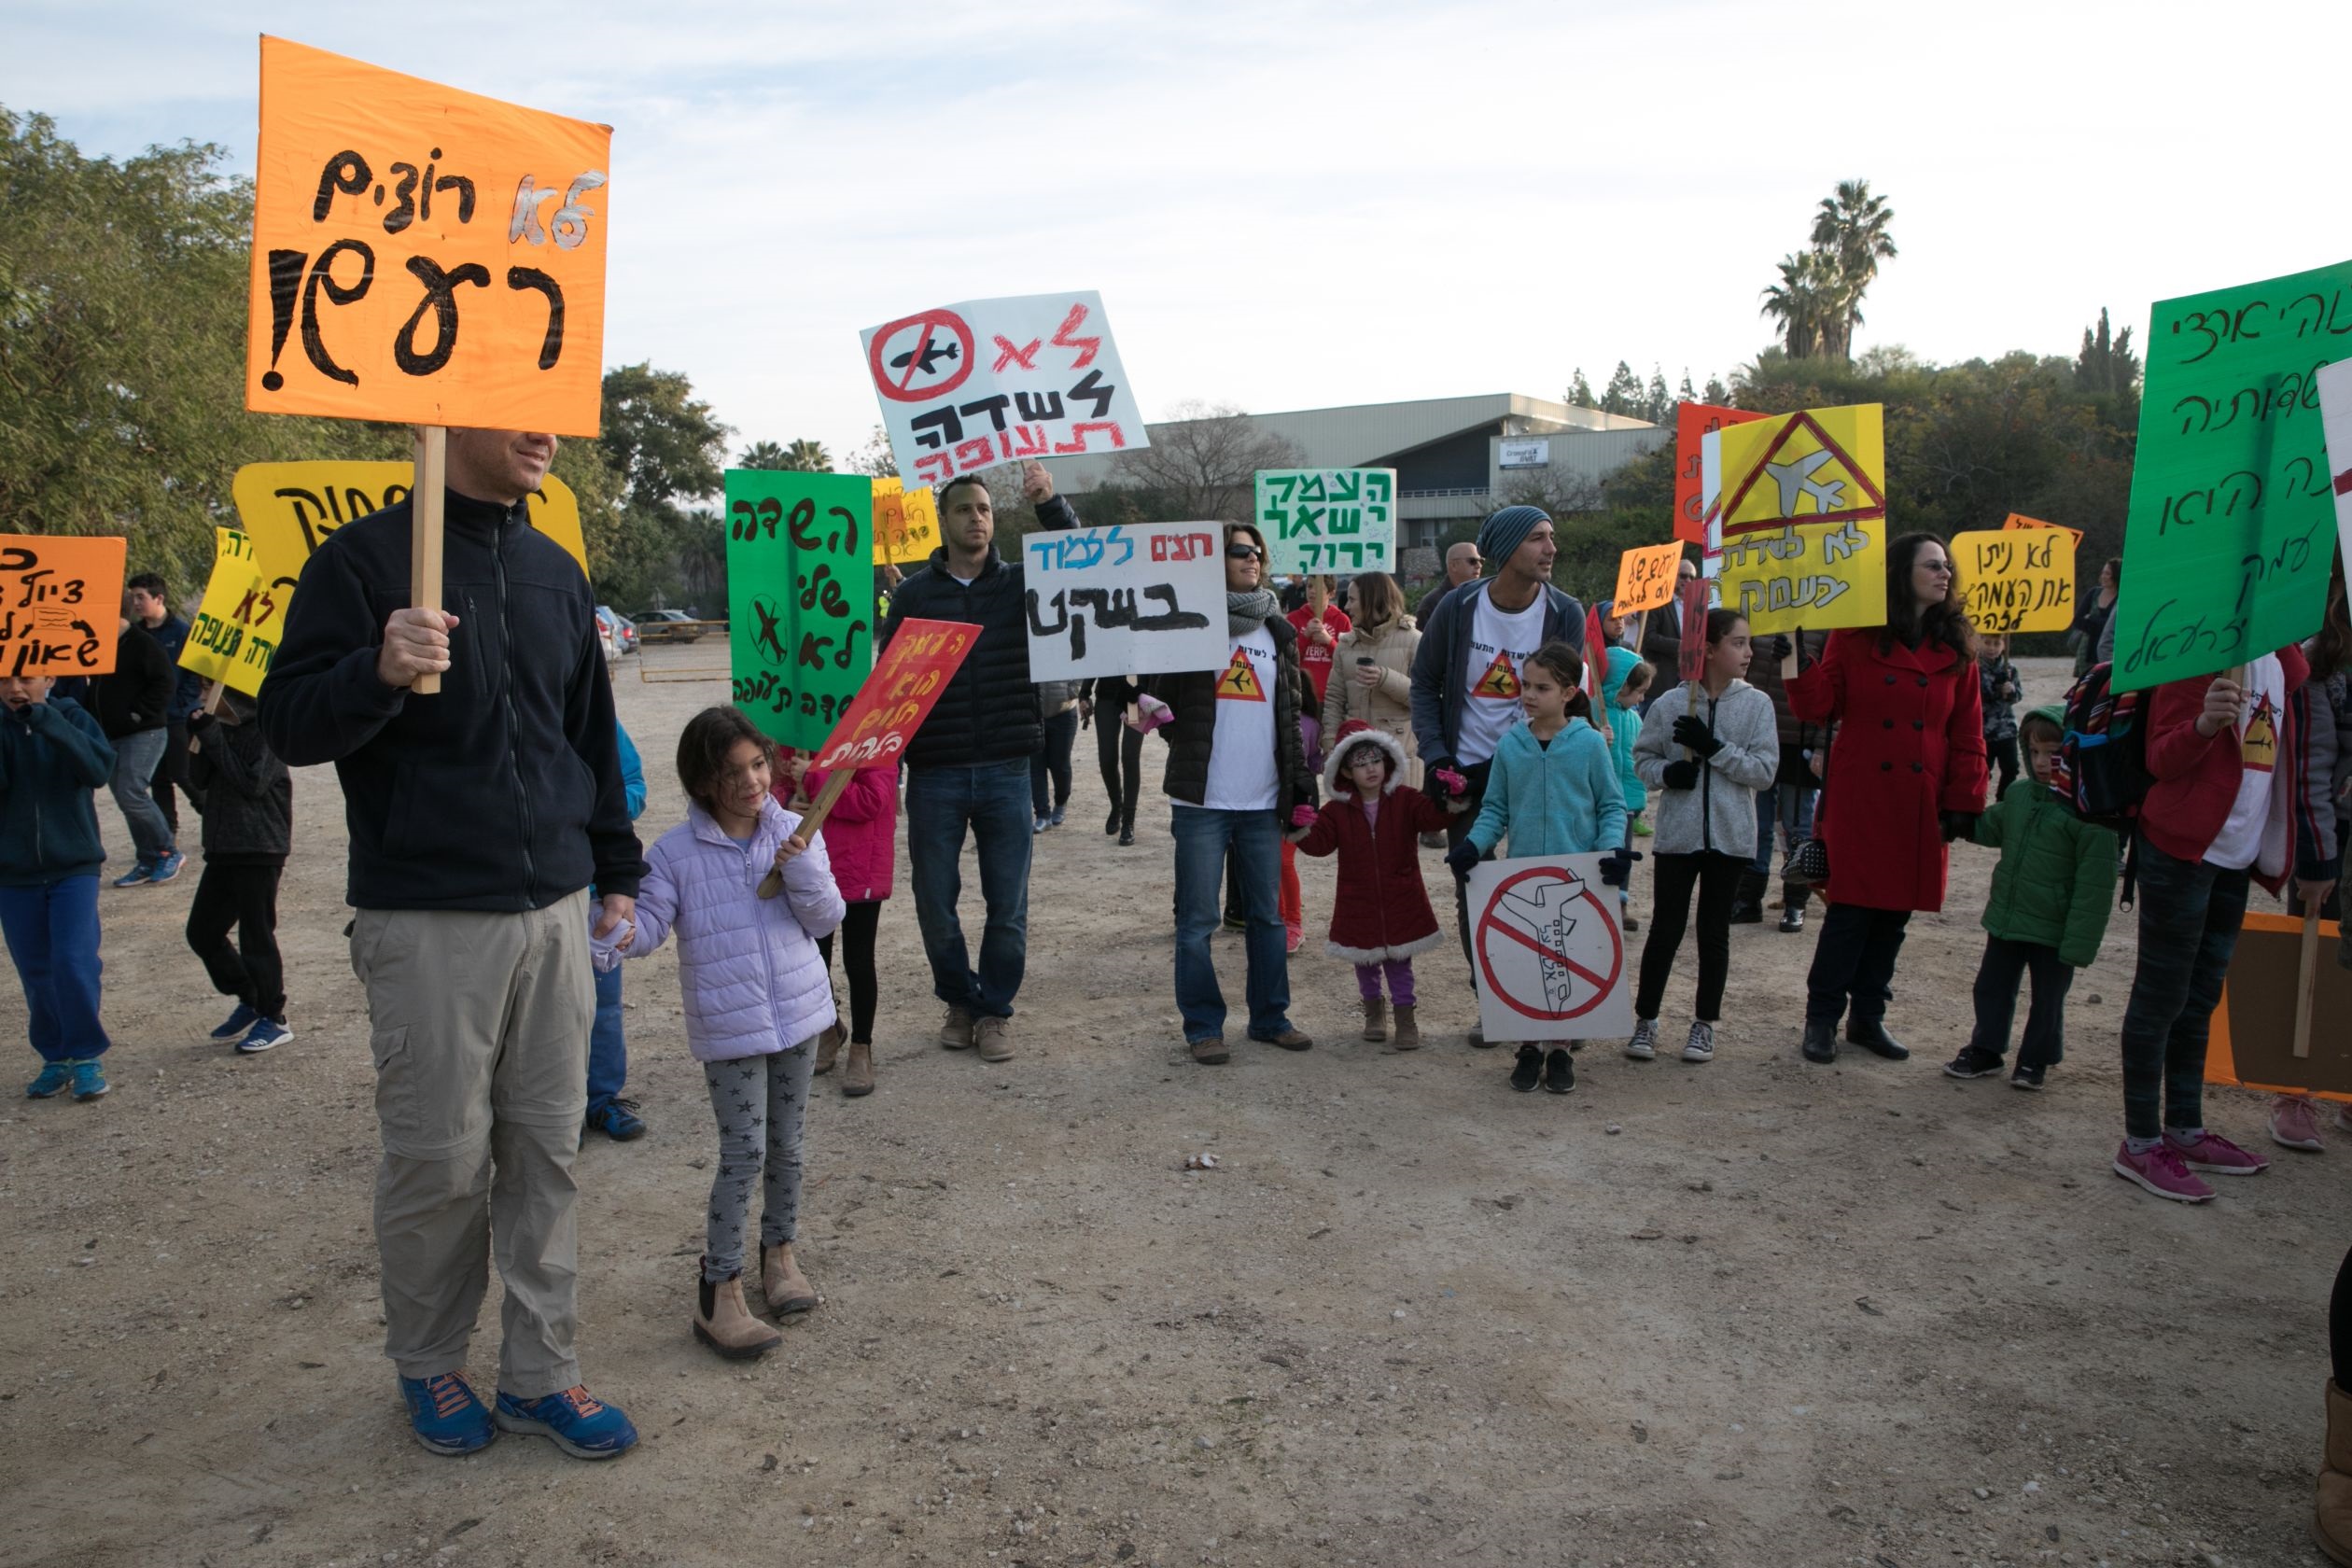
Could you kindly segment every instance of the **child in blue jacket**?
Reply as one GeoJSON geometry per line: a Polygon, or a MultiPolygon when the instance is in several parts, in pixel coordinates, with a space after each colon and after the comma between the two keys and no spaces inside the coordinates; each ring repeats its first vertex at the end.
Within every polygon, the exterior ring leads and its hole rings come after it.
{"type": "Polygon", "coordinates": [[[111,779],[117,756],[95,717],[69,699],[51,699],[52,678],[0,677],[0,927],[26,995],[30,1040],[45,1065],[25,1090],[31,1098],[49,1099],[71,1086],[76,1100],[91,1101],[108,1092],[100,1059],[110,1043],[100,1023],[100,929],[97,911],[98,873],[105,859],[93,805],[94,791],[111,779]]]}

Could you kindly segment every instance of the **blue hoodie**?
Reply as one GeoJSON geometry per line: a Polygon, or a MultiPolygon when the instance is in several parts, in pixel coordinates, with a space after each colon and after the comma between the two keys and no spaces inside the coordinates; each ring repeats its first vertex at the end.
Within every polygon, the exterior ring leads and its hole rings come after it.
{"type": "Polygon", "coordinates": [[[1613,646],[1608,651],[1608,667],[1603,678],[1603,695],[1609,725],[1611,750],[1628,814],[1642,812],[1646,804],[1647,790],[1635,772],[1633,751],[1644,723],[1639,710],[1619,706],[1616,700],[1631,672],[1642,663],[1639,655],[1627,648],[1613,646]]]}
{"type": "Polygon", "coordinates": [[[95,717],[72,700],[54,698],[16,710],[0,708],[0,887],[35,887],[97,872],[105,860],[94,809],[93,791],[109,781],[117,756],[95,717]]]}
{"type": "Polygon", "coordinates": [[[1625,808],[1608,743],[1587,720],[1573,717],[1547,746],[1538,740],[1525,722],[1515,723],[1498,741],[1483,803],[1468,836],[1484,854],[1507,838],[1510,858],[1613,851],[1622,847],[1627,825],[1625,808]]]}

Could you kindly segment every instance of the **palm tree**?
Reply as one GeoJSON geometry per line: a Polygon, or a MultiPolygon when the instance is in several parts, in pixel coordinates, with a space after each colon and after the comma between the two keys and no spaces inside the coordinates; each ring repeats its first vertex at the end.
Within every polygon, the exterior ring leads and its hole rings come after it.
{"type": "Polygon", "coordinates": [[[787,454],[788,461],[782,466],[798,471],[821,473],[831,471],[833,459],[820,442],[805,439],[793,441],[787,454]]]}
{"type": "Polygon", "coordinates": [[[1779,263],[1781,282],[1761,291],[1765,302],[1759,314],[1779,322],[1786,352],[1791,358],[1810,358],[1827,352],[1832,313],[1837,303],[1839,282],[1832,259],[1820,249],[1792,254],[1779,263]]]}
{"type": "Polygon", "coordinates": [[[741,455],[738,463],[741,468],[754,469],[787,469],[793,467],[785,449],[774,441],[763,441],[749,445],[741,455]]]}
{"type": "Polygon", "coordinates": [[[1815,250],[1833,262],[1837,285],[1833,316],[1824,322],[1824,352],[1844,357],[1851,353],[1852,329],[1861,322],[1860,301],[1876,276],[1880,262],[1897,258],[1898,251],[1890,232],[1894,214],[1885,197],[1871,195],[1867,179],[1838,182],[1832,196],[1820,201],[1810,239],[1815,250]]]}

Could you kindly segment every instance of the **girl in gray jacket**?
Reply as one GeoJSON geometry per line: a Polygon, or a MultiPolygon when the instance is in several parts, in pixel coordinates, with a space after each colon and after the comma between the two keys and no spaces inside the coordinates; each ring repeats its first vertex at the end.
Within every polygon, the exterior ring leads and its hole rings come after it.
{"type": "Polygon", "coordinates": [[[1754,856],[1757,832],[1755,793],[1774,782],[1779,756],[1776,713],[1769,696],[1743,679],[1751,657],[1748,623],[1735,610],[1710,609],[1704,627],[1707,650],[1702,679],[1671,686],[1645,715],[1634,752],[1637,777],[1659,792],[1654,799],[1654,908],[1635,997],[1636,1028],[1624,1051],[1631,1059],[1649,1060],[1657,1055],[1657,1015],[1686,928],[1693,886],[1699,892],[1698,934],[1700,963],[1695,1015],[1682,1057],[1688,1063],[1711,1061],[1729,960],[1730,914],[1742,872],[1754,856]]]}

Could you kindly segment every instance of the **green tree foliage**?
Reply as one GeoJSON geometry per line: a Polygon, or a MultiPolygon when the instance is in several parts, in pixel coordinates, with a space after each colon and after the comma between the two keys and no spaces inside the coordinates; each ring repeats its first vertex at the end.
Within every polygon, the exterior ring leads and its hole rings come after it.
{"type": "Polygon", "coordinates": [[[249,461],[406,456],[409,439],[397,427],[248,413],[245,408],[245,333],[252,196],[250,184],[222,175],[223,148],[189,143],[117,161],[84,158],[46,117],[0,110],[0,516],[13,531],[129,535],[133,569],[161,569],[181,600],[202,589],[215,552],[214,526],[235,522],[230,495],[234,470],[249,461]]]}
{"type": "Polygon", "coordinates": [[[708,403],[695,398],[688,376],[641,364],[609,369],[603,380],[602,434],[595,445],[612,480],[614,515],[589,533],[592,573],[608,597],[630,608],[675,596],[707,600],[723,589],[724,536],[715,503],[723,487],[722,464],[731,429],[715,418],[708,403]]]}
{"type": "Polygon", "coordinates": [[[847,471],[861,473],[875,477],[899,478],[899,470],[885,427],[877,423],[867,443],[853,455],[847,471]]]}
{"type": "Polygon", "coordinates": [[[1596,406],[1597,400],[1582,370],[1579,366],[1575,371],[1571,382],[1563,394],[1563,401],[1573,407],[1591,408],[1596,406]]]}
{"type": "Polygon", "coordinates": [[[1636,418],[1644,417],[1645,399],[1642,384],[1625,360],[1620,359],[1612,374],[1597,405],[1602,412],[1636,418]]]}
{"type": "Polygon", "coordinates": [[[1763,289],[1761,314],[1778,324],[1784,350],[1790,358],[1851,357],[1854,329],[1862,323],[1861,302],[1883,262],[1898,255],[1891,231],[1894,212],[1886,198],[1871,195],[1868,180],[1841,181],[1817,206],[1811,232],[1811,249],[1787,256],[1777,265],[1781,281],[1763,289]]]}

